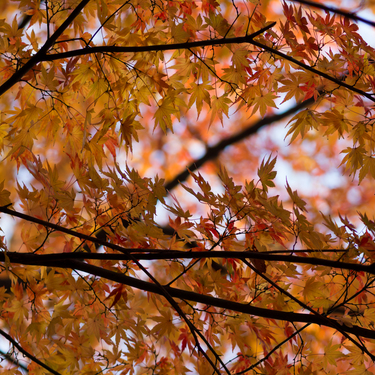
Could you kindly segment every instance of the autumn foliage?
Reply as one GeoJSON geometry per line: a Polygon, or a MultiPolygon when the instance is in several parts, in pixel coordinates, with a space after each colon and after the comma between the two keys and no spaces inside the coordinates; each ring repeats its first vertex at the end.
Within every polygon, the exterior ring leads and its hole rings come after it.
{"type": "Polygon", "coordinates": [[[375,50],[372,46],[375,23],[358,15],[373,16],[374,2],[362,1],[345,10],[339,0],[329,8],[322,1],[152,0],[8,0],[0,2],[0,227],[0,337],[1,374],[268,374],[375,374],[375,184],[375,50]]]}

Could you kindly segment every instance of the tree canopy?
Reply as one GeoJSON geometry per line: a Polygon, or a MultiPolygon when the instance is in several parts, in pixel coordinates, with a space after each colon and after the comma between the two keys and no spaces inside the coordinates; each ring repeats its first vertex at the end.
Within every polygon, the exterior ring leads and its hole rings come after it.
{"type": "Polygon", "coordinates": [[[375,221],[374,217],[375,141],[375,51],[372,44],[374,2],[368,1],[349,2],[351,9],[343,9],[340,0],[326,4],[304,0],[200,0],[8,0],[0,2],[0,141],[1,162],[0,175],[0,358],[1,374],[295,374],[375,374],[375,221]]]}

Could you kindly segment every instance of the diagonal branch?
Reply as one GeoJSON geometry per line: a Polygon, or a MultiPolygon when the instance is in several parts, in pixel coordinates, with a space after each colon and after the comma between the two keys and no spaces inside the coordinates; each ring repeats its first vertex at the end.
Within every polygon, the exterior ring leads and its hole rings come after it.
{"type": "Polygon", "coordinates": [[[8,353],[6,353],[1,350],[0,351],[0,356],[1,356],[14,365],[19,367],[20,368],[24,371],[28,373],[29,372],[27,368],[16,359],[12,357],[13,356],[8,353]]]}
{"type": "Polygon", "coordinates": [[[207,147],[206,152],[202,157],[194,161],[188,166],[186,170],[180,173],[172,180],[165,185],[166,190],[171,190],[187,179],[190,176],[189,171],[193,171],[198,169],[207,162],[214,159],[227,147],[243,140],[247,137],[255,134],[262,128],[275,122],[278,122],[313,103],[315,99],[311,98],[303,102],[295,105],[295,106],[282,113],[266,117],[247,127],[241,131],[219,142],[215,145],[211,147],[207,147]]]}
{"type": "Polygon", "coordinates": [[[21,80],[24,75],[32,69],[35,65],[44,60],[44,58],[48,51],[67,28],[80,13],[90,0],[82,0],[62,24],[55,32],[45,43],[37,53],[30,58],[25,65],[24,65],[17,71],[6,81],[0,86],[0,97],[14,85],[21,80]]]}
{"type": "Polygon", "coordinates": [[[102,246],[106,246],[112,249],[117,250],[121,252],[129,252],[129,250],[121,246],[107,242],[98,238],[80,233],[76,231],[48,222],[13,210],[9,210],[7,207],[11,205],[9,205],[0,207],[0,212],[2,212],[22,219],[37,224],[44,226],[46,228],[48,228],[73,236],[82,240],[89,241],[98,244],[102,246]]]}
{"type": "Polygon", "coordinates": [[[280,342],[262,358],[255,363],[251,365],[251,366],[244,370],[236,373],[236,375],[244,375],[246,374],[251,370],[258,366],[265,361],[278,349],[283,345],[293,338],[295,336],[301,332],[311,324],[305,324],[304,326],[298,329],[293,333],[288,336],[287,338],[280,342]]]}
{"type": "Polygon", "coordinates": [[[375,27],[375,22],[368,20],[356,15],[356,14],[345,11],[338,8],[335,8],[327,6],[323,4],[307,0],[288,0],[291,1],[296,2],[312,7],[321,9],[325,11],[335,13],[344,16],[344,17],[365,23],[371,26],[375,27]]]}
{"type": "Polygon", "coordinates": [[[338,78],[333,77],[328,74],[323,72],[297,60],[294,58],[273,48],[259,42],[252,40],[247,43],[252,44],[262,49],[267,51],[271,54],[276,55],[297,65],[301,68],[305,70],[309,71],[334,83],[338,85],[346,88],[351,91],[355,92],[365,97],[371,101],[375,102],[374,94],[369,94],[364,91],[346,83],[338,78]]]}
{"type": "MultiPolygon", "coordinates": [[[[158,289],[160,294],[163,295],[186,323],[191,331],[196,341],[196,344],[199,350],[210,364],[216,373],[221,374],[205,351],[201,347],[197,335],[201,338],[208,348],[213,354],[216,359],[223,367],[229,375],[229,371],[220,357],[204,336],[196,328],[189,320],[186,315],[168,292],[168,290],[158,282],[142,264],[138,261],[134,255],[130,254],[129,250],[117,245],[86,235],[80,233],[36,218],[8,209],[7,206],[0,207],[0,212],[8,213],[14,216],[42,225],[47,228],[53,229],[79,238],[97,243],[103,246],[106,246],[124,253],[124,252],[128,254],[128,258],[134,262],[153,282],[158,289]]],[[[5,261],[5,253],[0,253],[0,260],[2,255],[5,261]]],[[[54,261],[52,261],[52,266],[56,265],[54,261]]],[[[28,254],[36,256],[38,254],[28,254]]],[[[70,260],[66,261],[70,263],[70,260]]]]}
{"type": "Polygon", "coordinates": [[[37,358],[22,348],[19,343],[11,337],[11,336],[1,329],[0,330],[0,334],[4,337],[15,347],[24,355],[31,360],[51,373],[55,375],[61,375],[61,374],[42,362],[37,358]]]}
{"type": "MultiPolygon", "coordinates": [[[[279,286],[276,282],[272,281],[269,277],[264,274],[260,272],[254,267],[246,260],[242,261],[254,272],[264,279],[282,294],[285,295],[303,308],[308,311],[314,315],[322,318],[328,320],[328,317],[319,313],[309,306],[295,297],[290,293],[286,290],[279,286]]],[[[361,351],[366,353],[374,362],[375,356],[371,353],[369,351],[364,345],[362,345],[355,340],[348,334],[341,329],[342,324],[341,326],[337,321],[335,329],[339,332],[350,341],[360,349],[361,351]]]]}

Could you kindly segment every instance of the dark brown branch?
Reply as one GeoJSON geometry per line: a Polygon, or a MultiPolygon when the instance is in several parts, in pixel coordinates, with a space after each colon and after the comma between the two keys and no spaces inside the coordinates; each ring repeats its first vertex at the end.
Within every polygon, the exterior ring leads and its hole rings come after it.
{"type": "Polygon", "coordinates": [[[236,373],[236,375],[244,375],[249,373],[247,372],[255,368],[265,361],[278,349],[283,345],[286,343],[295,336],[301,332],[311,324],[305,324],[304,326],[298,329],[293,333],[290,335],[285,339],[279,343],[262,358],[255,363],[251,365],[251,366],[244,370],[236,373]]]}
{"type": "Polygon", "coordinates": [[[250,35],[241,37],[227,38],[203,40],[193,42],[189,42],[170,44],[151,45],[141,46],[101,46],[89,47],[60,53],[45,55],[41,61],[51,61],[90,54],[103,53],[135,53],[142,52],[163,51],[185,49],[190,49],[200,47],[212,46],[217,45],[234,44],[251,43],[252,39],[261,34],[277,24],[274,21],[265,27],[250,35]]]}
{"type": "Polygon", "coordinates": [[[45,228],[49,228],[75,237],[86,241],[90,241],[94,243],[98,244],[102,246],[106,246],[112,249],[117,250],[121,252],[129,252],[129,249],[127,249],[118,245],[109,243],[105,241],[92,236],[89,236],[67,228],[30,216],[7,208],[9,206],[0,206],[0,212],[2,212],[22,219],[31,222],[44,226],[45,228]]]}
{"type": "MultiPolygon", "coordinates": [[[[157,250],[159,253],[144,254],[136,253],[142,249],[126,249],[129,254],[86,253],[71,253],[37,254],[27,253],[7,252],[6,254],[12,262],[19,263],[26,265],[34,265],[53,266],[60,261],[87,260],[124,260],[160,260],[183,259],[212,259],[216,258],[227,259],[238,259],[242,260],[251,259],[259,259],[271,262],[284,262],[296,264],[304,264],[331,267],[329,268],[343,269],[358,272],[364,272],[375,275],[375,265],[367,265],[337,261],[313,257],[304,257],[289,255],[277,255],[260,252],[222,251],[201,251],[197,252],[187,251],[179,251],[157,250]]],[[[0,262],[4,261],[4,253],[0,253],[0,262]]]]}
{"type": "Polygon", "coordinates": [[[265,27],[250,35],[236,38],[226,38],[214,40],[209,40],[187,43],[148,46],[130,47],[105,46],[86,48],[55,54],[47,55],[48,50],[51,48],[58,38],[90,0],[83,0],[71,14],[67,19],[47,41],[39,51],[24,65],[9,78],[0,88],[0,97],[15,84],[21,80],[24,75],[40,62],[47,61],[51,61],[76,56],[80,56],[88,54],[104,52],[134,52],[157,51],[184,49],[221,44],[246,43],[270,28],[276,25],[275,21],[265,27]]]}
{"type": "MultiPolygon", "coordinates": [[[[89,54],[100,53],[133,53],[149,51],[161,51],[181,49],[189,49],[197,47],[205,46],[241,43],[247,43],[252,44],[275,55],[279,56],[297,65],[303,69],[307,70],[340,86],[344,87],[365,97],[371,101],[375,102],[373,95],[368,93],[327,74],[297,60],[292,57],[262,43],[254,41],[249,36],[234,38],[208,40],[196,42],[189,42],[176,44],[141,46],[128,47],[112,46],[98,46],[49,55],[46,56],[39,61],[50,61],[89,54]]],[[[0,96],[2,93],[0,90],[0,96]]]]}
{"type": "Polygon", "coordinates": [[[53,46],[56,41],[73,21],[80,13],[90,0],[82,0],[69,16],[55,32],[46,42],[37,53],[30,58],[31,59],[17,71],[5,82],[0,86],[0,97],[7,91],[15,84],[21,80],[24,75],[28,72],[37,64],[43,60],[47,53],[49,49],[53,46]]]}
{"type": "Polygon", "coordinates": [[[193,171],[198,169],[205,163],[216,158],[227,147],[243,140],[247,137],[255,134],[262,128],[275,122],[277,122],[314,103],[314,99],[311,98],[303,102],[295,105],[295,106],[282,113],[266,117],[247,127],[243,130],[221,141],[215,145],[207,148],[205,154],[200,158],[192,162],[186,169],[165,185],[166,190],[171,190],[187,179],[189,176],[189,170],[193,171]]]}
{"type": "MultiPolygon", "coordinates": [[[[294,296],[286,290],[281,287],[275,282],[266,275],[260,272],[250,263],[246,260],[242,261],[254,272],[260,277],[266,281],[276,289],[282,294],[286,296],[291,300],[295,302],[304,309],[312,314],[326,320],[330,319],[326,315],[322,315],[312,308],[294,296]]],[[[374,362],[375,356],[363,345],[354,339],[348,334],[344,331],[342,331],[340,323],[336,322],[336,326],[335,329],[339,332],[356,346],[363,352],[367,354],[374,362]]]]}
{"type": "MultiPolygon", "coordinates": [[[[291,322],[308,323],[316,324],[336,329],[337,321],[333,319],[309,314],[280,311],[254,307],[248,304],[244,304],[193,292],[166,286],[164,286],[164,290],[166,290],[171,297],[195,302],[228,310],[266,318],[291,322]]],[[[128,276],[76,260],[62,261],[61,260],[50,264],[50,266],[60,268],[67,268],[81,271],[142,290],[164,296],[158,285],[128,276]]],[[[350,327],[343,325],[340,329],[347,333],[356,335],[364,338],[375,339],[375,331],[354,325],[350,327]]],[[[0,254],[4,259],[4,253],[0,254]]]]}
{"type": "Polygon", "coordinates": [[[28,372],[29,372],[27,368],[28,367],[26,367],[20,363],[17,359],[13,358],[13,357],[11,354],[3,352],[4,351],[0,350],[0,356],[1,356],[8,361],[14,365],[22,369],[23,371],[28,372]]]}
{"type": "Polygon", "coordinates": [[[327,6],[323,4],[307,0],[289,0],[292,1],[297,2],[306,5],[310,7],[318,8],[323,10],[326,11],[341,15],[345,17],[353,20],[362,22],[374,27],[375,27],[375,22],[365,19],[356,15],[356,14],[345,11],[340,9],[327,6]]]}
{"type": "Polygon", "coordinates": [[[375,101],[373,94],[369,94],[364,91],[346,83],[338,78],[333,77],[308,65],[303,63],[288,55],[274,48],[261,43],[254,40],[252,35],[235,38],[226,38],[209,40],[194,42],[189,42],[176,44],[141,46],[128,47],[114,46],[98,46],[49,55],[45,56],[41,61],[50,61],[77,56],[96,53],[131,53],[150,51],[160,51],[182,49],[189,49],[197,47],[228,44],[239,43],[249,43],[291,62],[303,69],[309,71],[338,85],[344,87],[365,97],[374,103],[375,101]]]}
{"type": "MultiPolygon", "coordinates": [[[[191,330],[192,334],[195,338],[197,347],[213,368],[216,373],[220,373],[210,358],[199,345],[199,342],[196,336],[198,335],[204,342],[217,360],[224,368],[229,375],[229,372],[224,363],[207,340],[195,327],[188,319],[179,306],[168,292],[165,287],[160,284],[138,261],[128,250],[120,246],[112,244],[94,237],[89,236],[39,219],[8,209],[7,206],[0,207],[0,212],[8,213],[28,221],[36,223],[48,228],[58,231],[86,240],[117,250],[124,253],[129,253],[128,258],[136,263],[141,270],[153,281],[155,286],[158,288],[159,292],[158,294],[163,295],[177,312],[185,321],[191,330]]],[[[0,253],[0,260],[5,258],[4,253],[0,253]]],[[[17,253],[23,259],[25,254],[17,253]]],[[[56,266],[56,262],[52,261],[51,266],[56,266]]],[[[27,254],[36,256],[38,254],[27,254]]]]}
{"type": "MultiPolygon", "coordinates": [[[[49,254],[41,255],[26,253],[7,252],[14,262],[32,265],[39,265],[44,261],[46,266],[61,260],[86,259],[127,260],[144,260],[193,259],[216,258],[245,259],[262,259],[268,261],[278,261],[305,264],[324,266],[361,272],[366,272],[375,275],[375,265],[366,265],[355,263],[342,262],[319,258],[311,257],[303,257],[291,255],[287,255],[271,254],[263,252],[249,252],[233,251],[229,252],[221,251],[202,251],[198,252],[186,251],[177,251],[154,249],[137,249],[127,248],[101,240],[95,237],[86,235],[75,231],[13,210],[9,210],[6,206],[1,206],[0,211],[10,215],[15,216],[27,221],[32,222],[57,231],[119,251],[123,254],[79,253],[71,253],[49,254]],[[147,252],[147,254],[141,253],[142,252],[147,252]]],[[[4,253],[0,253],[0,261],[4,261],[4,253]]]]}
{"type": "MultiPolygon", "coordinates": [[[[341,80],[331,76],[299,61],[273,48],[256,41],[253,38],[257,36],[277,23],[274,22],[252,34],[247,36],[235,38],[226,38],[174,44],[145,46],[124,47],[118,46],[102,46],[90,47],[66,52],[47,55],[47,51],[54,43],[58,36],[54,38],[55,35],[66,22],[62,25],[51,37],[36,55],[35,55],[19,70],[0,87],[0,96],[9,89],[17,82],[35,65],[39,62],[46,61],[54,61],[54,60],[96,53],[116,53],[120,52],[125,53],[133,52],[131,53],[150,51],[160,51],[182,49],[188,49],[205,46],[239,43],[249,43],[291,62],[302,68],[315,74],[361,95],[365,97],[371,101],[375,102],[373,95],[366,92],[346,83],[341,80]]],[[[84,0],[82,3],[90,0],[84,0]]]]}
{"type": "Polygon", "coordinates": [[[267,51],[272,54],[276,55],[297,65],[303,69],[311,72],[332,82],[338,85],[346,88],[351,91],[355,92],[365,97],[371,101],[375,103],[375,97],[371,94],[366,93],[366,92],[344,82],[339,78],[335,78],[326,73],[320,71],[314,68],[299,61],[292,57],[277,50],[273,48],[253,40],[248,42],[249,43],[267,51]]]}
{"type": "Polygon", "coordinates": [[[15,347],[24,355],[31,360],[36,363],[40,366],[44,368],[51,373],[55,375],[61,375],[61,374],[42,362],[37,358],[22,348],[19,343],[11,337],[11,336],[1,329],[0,330],[0,334],[8,340],[15,347]]]}

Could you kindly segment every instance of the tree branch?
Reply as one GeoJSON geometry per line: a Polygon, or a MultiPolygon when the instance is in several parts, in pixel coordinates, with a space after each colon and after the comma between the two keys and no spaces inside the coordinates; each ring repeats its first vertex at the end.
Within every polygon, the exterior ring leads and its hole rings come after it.
{"type": "MultiPolygon", "coordinates": [[[[183,43],[145,46],[128,46],[124,47],[120,46],[102,46],[90,47],[66,52],[47,55],[40,61],[50,61],[89,54],[98,53],[133,53],[149,51],[161,51],[183,49],[189,49],[199,47],[217,45],[240,43],[249,43],[291,62],[303,69],[309,71],[338,85],[344,87],[365,97],[374,103],[375,101],[373,94],[369,94],[364,91],[346,83],[339,79],[331,76],[308,65],[303,63],[296,59],[274,48],[253,40],[253,34],[248,36],[233,38],[226,38],[183,43]]],[[[274,26],[275,22],[270,25],[274,26]]]]}
{"type": "Polygon", "coordinates": [[[11,337],[11,336],[1,329],[0,330],[0,334],[4,337],[24,355],[31,360],[51,373],[55,375],[61,375],[61,374],[42,362],[37,358],[22,348],[18,342],[11,337]]]}
{"type": "Polygon", "coordinates": [[[263,33],[267,30],[276,25],[276,21],[272,23],[252,34],[241,37],[227,38],[203,40],[193,42],[189,42],[170,44],[151,45],[141,46],[98,46],[90,47],[59,53],[51,54],[44,56],[42,61],[53,61],[77,56],[81,56],[89,54],[104,53],[134,53],[143,52],[164,51],[195,48],[200,47],[219,45],[234,44],[251,43],[251,40],[263,33]]]}
{"type": "Polygon", "coordinates": [[[86,235],[70,229],[33,217],[7,208],[9,206],[0,206],[0,212],[2,212],[10,215],[15,216],[24,220],[35,223],[54,230],[79,238],[86,241],[90,241],[94,243],[98,244],[102,246],[106,246],[112,249],[117,250],[124,253],[124,252],[135,251],[132,249],[127,249],[121,246],[115,244],[109,243],[105,241],[92,236],[86,235]]]}
{"type": "Polygon", "coordinates": [[[14,85],[21,80],[24,75],[29,71],[37,64],[43,60],[49,50],[66,29],[80,13],[90,0],[82,0],[69,16],[55,32],[45,43],[37,53],[30,58],[25,65],[24,65],[17,71],[6,81],[0,86],[0,97],[14,85]]]}
{"type": "Polygon", "coordinates": [[[0,350],[0,356],[1,356],[14,365],[20,368],[24,371],[28,373],[29,372],[27,368],[28,367],[26,367],[18,361],[18,359],[13,358],[11,354],[3,352],[4,351],[0,350]]]}
{"type": "Polygon", "coordinates": [[[207,162],[214,159],[227,147],[243,140],[247,137],[255,134],[262,128],[275,122],[277,122],[314,103],[314,99],[311,98],[303,102],[295,105],[295,106],[280,114],[276,114],[271,116],[267,116],[253,124],[250,125],[243,130],[221,141],[215,145],[206,149],[206,153],[200,158],[194,161],[188,166],[186,170],[180,173],[172,180],[165,185],[166,190],[171,190],[187,179],[190,175],[188,170],[193,171],[198,169],[207,162]]]}
{"type": "Polygon", "coordinates": [[[375,27],[375,22],[368,20],[358,16],[353,13],[350,13],[340,9],[327,6],[326,5],[307,0],[288,0],[291,1],[296,2],[312,7],[321,9],[325,11],[335,13],[343,16],[347,18],[362,22],[374,27],[375,27]]]}
{"type": "MultiPolygon", "coordinates": [[[[167,291],[170,296],[178,299],[191,301],[228,310],[271,319],[293,322],[316,324],[336,329],[337,321],[333,319],[309,314],[282,311],[266,309],[227,300],[180,289],[167,286],[162,287],[167,291]]],[[[67,268],[81,271],[138,289],[164,296],[162,290],[155,284],[128,276],[121,273],[112,271],[76,260],[61,261],[51,262],[48,266],[59,268],[67,268]]],[[[356,335],[364,338],[375,339],[375,331],[354,325],[350,327],[342,325],[341,330],[347,333],[356,335]]],[[[15,263],[23,263],[20,259],[15,263]]],[[[5,253],[0,253],[3,258],[5,253]]],[[[22,256],[27,254],[18,254],[22,256]]],[[[12,253],[7,253],[8,256],[12,253]]]]}
{"type": "MultiPolygon", "coordinates": [[[[326,315],[322,315],[318,312],[309,306],[305,303],[301,301],[286,290],[281,287],[267,276],[259,271],[246,260],[242,261],[254,272],[260,277],[265,280],[282,294],[286,296],[295,302],[305,310],[310,312],[312,314],[326,320],[330,320],[326,315]]],[[[375,357],[365,346],[355,340],[351,336],[341,329],[343,327],[337,321],[335,329],[355,345],[363,352],[365,352],[374,362],[375,357]]]]}
{"type": "MultiPolygon", "coordinates": [[[[11,262],[29,265],[55,266],[59,261],[88,260],[111,260],[116,261],[120,260],[124,261],[131,260],[160,260],[183,259],[213,259],[217,258],[224,259],[237,259],[241,260],[254,259],[259,259],[271,262],[283,262],[297,264],[303,264],[321,266],[358,272],[364,272],[375,275],[375,264],[367,265],[337,261],[313,257],[304,257],[289,255],[276,255],[263,252],[229,251],[201,251],[197,252],[187,251],[179,251],[157,250],[159,253],[144,254],[136,253],[143,249],[125,249],[129,254],[88,253],[81,252],[73,253],[35,254],[29,253],[7,252],[6,254],[9,258],[11,262]]],[[[0,262],[5,262],[5,257],[4,252],[0,252],[0,262]]],[[[144,250],[149,252],[149,249],[144,250]]]]}
{"type": "Polygon", "coordinates": [[[103,46],[87,48],[60,53],[47,55],[48,50],[51,48],[58,38],[64,31],[90,0],[83,0],[66,20],[46,42],[42,48],[24,65],[9,78],[4,84],[0,86],[0,96],[10,89],[15,84],[22,79],[23,76],[37,64],[40,62],[57,60],[76,56],[80,56],[88,54],[104,52],[134,52],[157,51],[183,49],[221,44],[246,43],[270,28],[276,25],[275,21],[265,27],[250,35],[236,38],[227,38],[212,40],[207,40],[195,42],[164,45],[160,45],[133,47],[103,46]]]}
{"type": "MultiPolygon", "coordinates": [[[[192,332],[192,334],[195,338],[197,347],[213,368],[216,373],[220,373],[210,358],[201,347],[197,338],[197,334],[202,339],[219,363],[223,366],[227,373],[229,375],[229,371],[220,357],[204,336],[202,335],[188,319],[178,304],[174,301],[173,297],[169,294],[167,289],[158,282],[139,262],[128,250],[120,246],[112,244],[102,240],[86,235],[80,233],[33,217],[8,209],[6,205],[0,208],[0,212],[8,213],[28,221],[42,225],[47,228],[53,229],[76,237],[106,246],[124,253],[128,253],[129,260],[134,261],[143,272],[153,281],[154,285],[158,288],[159,292],[158,294],[163,295],[186,323],[192,332]]],[[[5,262],[5,252],[0,253],[0,262],[2,257],[5,262]]],[[[53,260],[50,266],[55,268],[57,265],[53,260]]],[[[36,254],[27,254],[29,255],[40,256],[36,254]]],[[[66,260],[69,262],[75,260],[66,260]]],[[[19,255],[23,253],[15,253],[19,255]]],[[[75,255],[79,253],[71,253],[75,255]]],[[[7,253],[7,255],[11,253],[7,253]]]]}
{"type": "MultiPolygon", "coordinates": [[[[0,212],[15,216],[27,221],[32,222],[57,231],[88,241],[119,251],[123,254],[79,253],[70,253],[48,254],[41,255],[26,253],[7,252],[7,255],[12,257],[13,261],[25,264],[36,265],[40,265],[43,260],[46,266],[51,265],[47,262],[56,262],[61,260],[86,259],[127,260],[144,260],[190,259],[218,258],[241,259],[260,259],[268,261],[277,261],[324,266],[361,272],[366,272],[375,275],[375,264],[367,265],[343,262],[313,257],[303,257],[291,255],[285,255],[271,254],[263,252],[219,251],[202,251],[196,252],[178,251],[155,249],[139,249],[125,248],[121,246],[101,240],[95,237],[83,234],[75,231],[13,210],[9,210],[6,206],[1,206],[0,212]],[[140,254],[140,252],[146,252],[149,254],[140,254]]],[[[4,253],[0,253],[0,262],[5,260],[4,253]]]]}
{"type": "Polygon", "coordinates": [[[284,59],[289,61],[297,65],[303,69],[309,71],[334,83],[338,85],[346,88],[351,91],[355,92],[365,97],[371,101],[375,102],[374,94],[369,94],[364,91],[357,88],[344,82],[338,78],[335,78],[326,73],[320,71],[310,66],[299,61],[292,57],[277,50],[273,48],[256,41],[252,40],[252,41],[247,42],[254,45],[271,53],[281,57],[284,59]]]}
{"type": "Polygon", "coordinates": [[[301,62],[292,57],[262,43],[256,41],[252,39],[273,26],[277,23],[273,22],[267,26],[248,36],[233,38],[226,38],[174,44],[160,45],[126,47],[116,46],[103,46],[89,47],[56,54],[47,55],[48,50],[69,24],[77,15],[75,12],[79,7],[83,8],[89,0],[83,0],[67,19],[36,54],[19,70],[10,77],[0,88],[0,96],[13,86],[17,82],[35,65],[40,62],[61,59],[95,53],[127,53],[131,52],[160,51],[182,49],[189,49],[198,47],[238,43],[249,43],[289,61],[300,67],[328,80],[359,94],[365,97],[371,101],[375,102],[373,95],[357,88],[301,62]]]}

